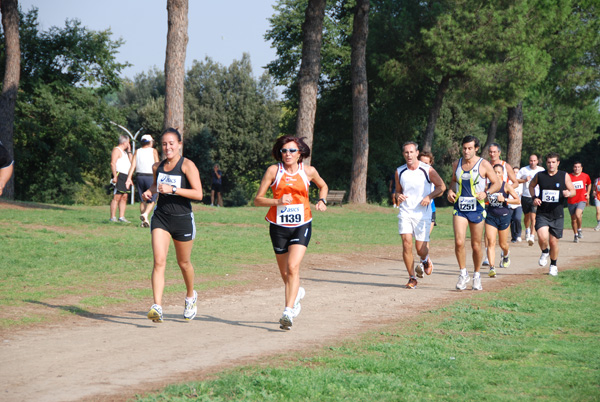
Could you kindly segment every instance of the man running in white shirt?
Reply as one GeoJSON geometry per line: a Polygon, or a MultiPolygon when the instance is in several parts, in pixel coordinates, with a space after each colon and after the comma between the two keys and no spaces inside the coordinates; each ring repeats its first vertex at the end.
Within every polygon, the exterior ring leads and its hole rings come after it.
{"type": "Polygon", "coordinates": [[[397,197],[399,209],[399,232],[402,238],[403,250],[403,259],[410,278],[406,288],[415,289],[417,284],[413,263],[414,259],[412,252],[412,239],[414,235],[417,253],[420,257],[423,269],[427,275],[431,274],[433,267],[429,254],[428,244],[431,224],[431,201],[445,192],[445,184],[437,172],[429,165],[418,160],[418,145],[414,142],[408,142],[403,145],[403,155],[407,163],[397,169],[395,175],[397,197]],[[432,182],[435,187],[432,192],[432,182]]]}

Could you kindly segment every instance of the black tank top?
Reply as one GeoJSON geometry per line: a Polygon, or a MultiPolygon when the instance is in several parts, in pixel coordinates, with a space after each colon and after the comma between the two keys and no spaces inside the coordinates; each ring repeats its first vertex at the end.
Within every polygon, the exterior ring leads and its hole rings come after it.
{"type": "Polygon", "coordinates": [[[565,182],[566,176],[566,172],[562,171],[556,171],[558,172],[551,177],[546,170],[537,173],[537,179],[540,191],[539,197],[542,201],[542,203],[537,209],[537,214],[544,214],[547,218],[556,219],[564,217],[564,207],[566,199],[563,195],[563,190],[566,190],[566,186],[565,182]]]}
{"type": "MultiPolygon", "coordinates": [[[[190,199],[181,196],[177,194],[170,194],[160,193],[157,202],[156,210],[162,213],[172,215],[186,215],[191,213],[192,211],[190,199]]],[[[185,158],[181,157],[175,166],[171,171],[165,172],[164,166],[167,161],[166,159],[161,162],[157,169],[157,186],[162,183],[168,184],[180,188],[190,188],[185,175],[182,171],[182,165],[185,158]]]]}
{"type": "MultiPolygon", "coordinates": [[[[501,189],[496,193],[492,194],[488,197],[489,199],[488,211],[493,215],[498,216],[505,216],[510,212],[506,200],[508,198],[508,194],[505,189],[505,182],[502,182],[501,189]],[[496,199],[498,194],[502,194],[505,199],[505,202],[500,202],[496,199]]],[[[488,189],[491,184],[491,182],[488,186],[488,189]]]]}

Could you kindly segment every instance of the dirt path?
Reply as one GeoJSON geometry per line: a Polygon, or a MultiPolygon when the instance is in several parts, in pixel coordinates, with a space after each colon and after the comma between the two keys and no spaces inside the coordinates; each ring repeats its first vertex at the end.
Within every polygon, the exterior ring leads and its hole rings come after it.
{"type": "MultiPolygon", "coordinates": [[[[402,320],[419,310],[428,309],[474,294],[471,290],[460,292],[454,290],[458,273],[452,245],[432,249],[434,274],[421,280],[416,290],[403,289],[408,277],[400,258],[400,246],[387,249],[386,255],[318,256],[307,254],[302,274],[302,283],[307,293],[301,315],[295,320],[293,329],[288,332],[281,331],[277,322],[280,315],[283,296],[281,286],[262,286],[238,293],[201,299],[197,319],[186,323],[181,317],[183,305],[164,305],[165,323],[154,324],[145,318],[146,308],[134,309],[89,317],[77,317],[73,324],[22,331],[4,338],[0,345],[2,384],[0,390],[0,401],[15,401],[123,400],[172,382],[194,379],[222,368],[248,362],[269,355],[320,346],[380,325],[402,320]]],[[[488,278],[486,266],[482,272],[484,291],[491,291],[546,273],[547,269],[538,267],[539,248],[521,243],[511,245],[512,265],[507,269],[499,268],[497,278],[488,278]]],[[[583,258],[597,258],[599,254],[600,232],[584,229],[584,238],[578,245],[571,242],[571,231],[565,231],[565,237],[560,244],[559,272],[567,268],[576,268],[583,258]]]]}

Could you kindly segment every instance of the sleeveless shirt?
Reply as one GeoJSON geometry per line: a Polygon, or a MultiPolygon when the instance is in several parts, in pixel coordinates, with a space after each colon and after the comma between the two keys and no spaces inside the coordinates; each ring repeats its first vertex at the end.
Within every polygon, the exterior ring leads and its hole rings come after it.
{"type": "Polygon", "coordinates": [[[121,157],[117,160],[116,165],[116,171],[119,173],[125,174],[127,175],[131,166],[131,163],[127,155],[121,148],[117,147],[116,147],[121,153],[121,157]]]}
{"type": "Polygon", "coordinates": [[[398,217],[409,216],[418,219],[431,219],[432,210],[431,205],[424,206],[420,205],[423,198],[432,192],[432,185],[429,176],[429,171],[431,166],[420,161],[418,168],[414,170],[409,169],[406,164],[401,166],[397,169],[400,184],[402,188],[402,193],[409,198],[399,204],[399,212],[398,217]]]}
{"type": "MultiPolygon", "coordinates": [[[[160,193],[157,202],[156,211],[171,215],[186,215],[191,213],[192,209],[190,199],[181,196],[177,194],[172,194],[160,193]]],[[[172,170],[165,173],[164,166],[167,161],[166,159],[161,161],[157,169],[157,186],[162,183],[174,186],[178,188],[190,188],[189,184],[185,175],[182,171],[182,165],[185,158],[180,156],[180,159],[172,170]]]]}
{"type": "Polygon", "coordinates": [[[475,198],[477,193],[485,191],[486,182],[482,178],[479,173],[479,169],[483,159],[481,158],[477,161],[471,170],[465,172],[462,168],[462,158],[460,158],[458,162],[455,174],[457,182],[457,187],[456,200],[454,206],[455,209],[468,212],[471,211],[484,211],[484,200],[478,200],[475,198]]]}
{"type": "Polygon", "coordinates": [[[310,182],[304,170],[303,162],[298,164],[298,170],[292,174],[286,172],[283,164],[279,163],[276,177],[271,187],[273,198],[279,199],[285,194],[292,194],[292,204],[285,204],[270,207],[265,218],[268,222],[279,226],[288,227],[295,227],[300,226],[312,220],[308,192],[310,182]]]}
{"type": "Polygon", "coordinates": [[[136,173],[149,174],[153,173],[152,167],[154,163],[154,148],[149,147],[147,148],[139,148],[136,153],[136,173]]]}
{"type": "Polygon", "coordinates": [[[488,206],[487,211],[493,215],[498,216],[505,216],[510,212],[506,200],[508,198],[508,194],[505,189],[505,182],[502,182],[500,190],[497,192],[488,196],[489,202],[488,206]],[[505,202],[499,202],[497,198],[499,194],[502,194],[505,199],[505,202]]]}
{"type": "Polygon", "coordinates": [[[566,190],[565,178],[567,173],[559,170],[553,176],[549,175],[547,171],[537,172],[537,180],[540,191],[539,197],[542,201],[541,205],[537,207],[537,214],[542,214],[551,219],[564,218],[564,212],[565,198],[563,194],[563,190],[566,190]]]}

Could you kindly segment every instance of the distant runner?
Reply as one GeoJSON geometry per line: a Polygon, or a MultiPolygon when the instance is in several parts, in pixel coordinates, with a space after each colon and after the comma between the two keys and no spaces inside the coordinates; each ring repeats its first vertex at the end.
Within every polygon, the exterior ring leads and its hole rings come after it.
{"type": "Polygon", "coordinates": [[[538,234],[538,241],[542,253],[539,260],[539,266],[546,266],[550,257],[549,275],[555,276],[558,274],[557,263],[559,251],[559,245],[558,240],[563,236],[564,218],[564,199],[575,195],[575,190],[569,176],[566,172],[558,170],[560,162],[559,154],[555,153],[549,153],[546,157],[546,161],[547,171],[540,172],[533,178],[529,184],[529,191],[533,195],[535,186],[539,185],[539,197],[536,197],[533,202],[537,209],[536,223],[535,228],[538,234]]]}
{"type": "Polygon", "coordinates": [[[582,171],[582,163],[577,161],[573,165],[573,173],[569,174],[571,180],[576,191],[575,196],[568,199],[568,208],[571,218],[571,224],[574,234],[574,242],[577,243],[583,238],[582,231],[582,217],[584,209],[589,202],[591,186],[592,185],[590,177],[582,171]]]}

